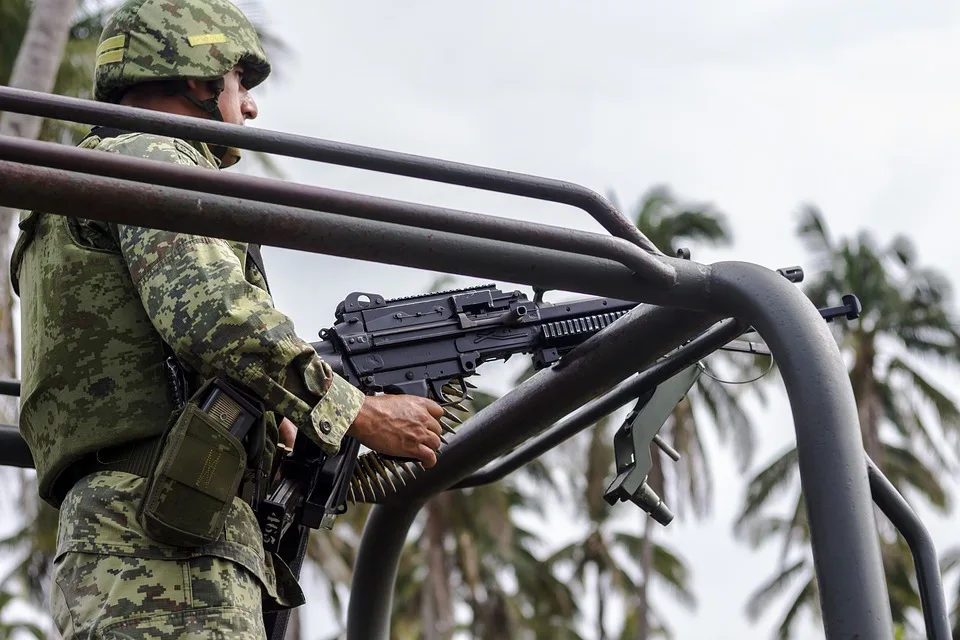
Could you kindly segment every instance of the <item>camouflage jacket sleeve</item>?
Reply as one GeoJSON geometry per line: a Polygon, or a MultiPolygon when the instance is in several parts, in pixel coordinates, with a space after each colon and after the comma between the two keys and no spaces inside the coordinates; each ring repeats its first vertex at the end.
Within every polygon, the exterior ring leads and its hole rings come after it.
{"type": "MultiPolygon", "coordinates": [[[[303,432],[331,454],[337,451],[342,437],[358,413],[365,395],[331,370],[330,366],[319,358],[311,346],[297,336],[292,320],[277,310],[267,292],[247,281],[241,256],[233,250],[229,241],[132,226],[117,226],[117,237],[134,283],[155,328],[183,362],[206,377],[219,372],[238,381],[260,396],[270,409],[290,419],[303,432]]],[[[208,160],[193,147],[177,140],[136,134],[107,141],[100,149],[157,160],[214,168],[208,160]]]]}

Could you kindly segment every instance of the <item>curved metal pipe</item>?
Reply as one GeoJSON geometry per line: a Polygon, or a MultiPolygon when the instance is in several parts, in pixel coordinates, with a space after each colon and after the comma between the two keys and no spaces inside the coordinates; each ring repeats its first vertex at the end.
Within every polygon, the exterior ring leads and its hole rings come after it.
{"type": "Polygon", "coordinates": [[[827,640],[858,638],[893,638],[893,626],[854,395],[836,340],[814,305],[801,292],[774,273],[752,264],[728,262],[712,264],[709,288],[712,307],[748,322],[768,345],[784,381],[794,420],[801,484],[807,511],[824,627],[827,640]]]}
{"type": "Polygon", "coordinates": [[[541,431],[577,407],[597,397],[635,371],[651,364],[663,352],[681,344],[718,320],[715,316],[666,308],[641,306],[636,308],[570,353],[553,368],[541,370],[463,424],[442,451],[435,467],[419,474],[385,503],[374,507],[363,533],[348,606],[348,639],[378,640],[389,638],[390,602],[377,599],[392,591],[400,549],[409,525],[424,502],[431,496],[448,488],[487,462],[541,431]]]}
{"type": "Polygon", "coordinates": [[[469,212],[233,173],[205,171],[196,168],[70,147],[53,143],[0,136],[0,160],[177,188],[302,208],[316,211],[420,227],[607,258],[617,261],[654,283],[667,287],[675,283],[676,271],[672,266],[658,259],[626,240],[607,235],[573,230],[549,225],[530,223],[469,212]]]}
{"type": "Polygon", "coordinates": [[[699,291],[706,267],[688,260],[665,258],[684,277],[667,290],[611,260],[470,236],[325,213],[210,194],[0,161],[0,202],[7,206],[182,232],[390,264],[531,285],[553,290],[562,290],[647,302],[682,299],[695,304],[696,296],[683,293],[699,291]]]}
{"type": "Polygon", "coordinates": [[[583,406],[534,438],[525,442],[516,449],[460,481],[447,490],[475,487],[499,481],[509,474],[594,424],[599,420],[690,366],[747,330],[747,326],[734,319],[727,319],[692,340],[646,369],[628,379],[603,396],[583,406]]]}
{"type": "Polygon", "coordinates": [[[663,253],[608,201],[597,193],[578,184],[531,175],[361,146],[266,130],[261,130],[208,120],[11,88],[0,86],[0,110],[170,136],[316,161],[555,202],[580,208],[588,213],[613,235],[623,238],[656,255],[663,253]]]}
{"type": "MultiPolygon", "coordinates": [[[[734,315],[757,330],[780,366],[794,418],[802,489],[805,496],[826,639],[893,638],[893,626],[853,392],[836,343],[819,313],[806,297],[774,272],[752,264],[722,263],[713,265],[701,294],[718,313],[734,315]]],[[[613,343],[616,354],[608,353],[609,342],[590,340],[571,365],[542,371],[472,418],[450,442],[437,465],[400,491],[373,521],[377,529],[365,528],[359,553],[366,571],[355,575],[348,613],[348,638],[389,638],[390,611],[371,598],[391,590],[399,555],[394,552],[423,500],[463,479],[469,473],[591,398],[583,394],[585,384],[595,389],[594,373],[609,374],[605,366],[623,366],[624,354],[643,352],[641,347],[613,343]],[[564,376],[572,372],[581,389],[564,376]]],[[[610,328],[636,328],[628,336],[659,345],[664,352],[675,344],[677,326],[643,326],[639,319],[666,318],[667,309],[653,309],[647,317],[642,306],[610,328]]]]}
{"type": "Polygon", "coordinates": [[[931,640],[951,640],[952,634],[936,549],[932,538],[910,506],[894,486],[883,474],[867,455],[869,481],[874,501],[881,510],[899,531],[910,548],[914,561],[926,632],[926,639],[931,640]]]}

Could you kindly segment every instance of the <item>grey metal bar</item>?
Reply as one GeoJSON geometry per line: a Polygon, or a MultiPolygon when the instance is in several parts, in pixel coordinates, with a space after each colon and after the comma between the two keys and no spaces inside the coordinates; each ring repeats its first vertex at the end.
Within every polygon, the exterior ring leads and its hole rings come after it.
{"type": "Polygon", "coordinates": [[[356,217],[408,225],[609,258],[618,261],[653,282],[668,286],[675,281],[675,269],[629,241],[604,234],[583,232],[549,225],[529,223],[474,213],[246,175],[212,171],[43,142],[0,136],[0,160],[185,189],[356,217]]]}
{"type": "Polygon", "coordinates": [[[607,259],[450,233],[330,214],[215,195],[0,161],[0,202],[8,206],[196,234],[404,266],[533,285],[549,289],[557,289],[641,301],[678,300],[685,290],[688,302],[695,303],[706,268],[690,261],[666,257],[662,259],[687,276],[668,290],[607,259]]]}
{"type": "Polygon", "coordinates": [[[460,489],[478,486],[498,481],[519,468],[569,439],[629,402],[635,400],[643,394],[717,349],[747,330],[747,326],[735,319],[727,319],[697,337],[651,366],[618,385],[607,394],[583,406],[534,438],[525,442],[516,449],[453,485],[450,489],[460,489]]]}
{"type": "Polygon", "coordinates": [[[650,364],[665,350],[671,349],[705,329],[719,318],[713,316],[667,308],[640,306],[570,353],[554,367],[539,372],[467,421],[443,449],[434,468],[420,473],[417,479],[404,487],[383,506],[375,506],[364,530],[353,576],[347,628],[348,640],[374,640],[388,638],[393,582],[401,548],[409,526],[423,502],[432,495],[451,486],[482,465],[545,428],[572,410],[598,396],[633,372],[650,364]]]}
{"type": "Polygon", "coordinates": [[[752,264],[729,262],[712,265],[709,287],[712,301],[722,312],[737,316],[752,325],[766,342],[779,366],[791,405],[796,434],[801,484],[805,499],[825,632],[828,639],[893,638],[893,626],[854,395],[836,341],[814,306],[799,291],[768,270],[752,264]]]}
{"type": "Polygon", "coordinates": [[[278,132],[251,128],[208,120],[11,88],[0,86],[0,110],[178,137],[333,164],[463,186],[570,205],[586,211],[612,234],[630,241],[654,254],[662,255],[658,248],[608,201],[597,193],[578,184],[508,171],[278,132]]]}
{"type": "Polygon", "coordinates": [[[875,463],[867,455],[868,475],[874,501],[899,531],[910,548],[914,561],[926,632],[927,640],[951,640],[952,634],[936,549],[932,538],[908,503],[877,467],[875,463]]]}
{"type": "Polygon", "coordinates": [[[0,425],[0,449],[3,453],[3,465],[24,468],[34,468],[34,461],[25,441],[22,437],[17,427],[10,425],[0,425]]]}
{"type": "MultiPolygon", "coordinates": [[[[794,414],[802,486],[805,493],[826,638],[880,638],[892,636],[892,626],[853,395],[834,340],[806,297],[772,272],[755,265],[727,263],[707,267],[680,260],[670,262],[677,271],[677,283],[668,290],[659,289],[610,260],[435,231],[421,231],[394,224],[355,219],[162,187],[151,187],[114,180],[0,162],[0,188],[8,204],[95,217],[294,248],[375,261],[487,277],[555,288],[700,309],[741,318],[758,329],[780,364],[794,414]],[[144,206],[134,214],[119,206],[134,200],[144,206]]],[[[511,404],[499,402],[489,415],[504,419],[495,426],[467,430],[446,451],[447,466],[439,466],[408,486],[405,498],[419,500],[461,479],[443,473],[458,458],[464,474],[520,443],[502,411],[511,404]]],[[[590,353],[581,349],[582,356],[530,379],[540,381],[525,389],[536,398],[561,399],[566,413],[574,406],[567,399],[590,400],[556,381],[563,371],[577,370],[590,353]],[[545,396],[536,393],[538,383],[551,380],[545,396]]],[[[531,400],[509,416],[510,421],[532,418],[540,429],[549,423],[523,409],[537,404],[531,400]]],[[[676,327],[663,327],[658,331],[648,330],[642,339],[667,347],[652,336],[668,335],[676,327]]],[[[358,589],[374,588],[376,577],[367,574],[355,584],[358,589]]],[[[623,351],[599,359],[615,367],[623,351]]],[[[591,343],[598,353],[605,347],[595,341],[591,343]]],[[[388,626],[389,605],[383,619],[388,626]]]]}
{"type": "Polygon", "coordinates": [[[15,396],[19,396],[21,392],[21,384],[19,380],[9,379],[0,379],[0,395],[15,396]]]}
{"type": "MultiPolygon", "coordinates": [[[[893,638],[893,627],[853,393],[837,345],[815,307],[800,292],[771,271],[746,263],[713,264],[703,293],[720,313],[737,316],[757,330],[779,363],[794,416],[802,488],[805,496],[826,639],[893,638]]],[[[564,414],[585,399],[567,386],[565,396],[556,376],[563,375],[564,369],[541,372],[470,421],[473,425],[451,441],[437,466],[425,473],[399,493],[395,501],[410,500],[413,511],[430,495],[445,489],[516,442],[516,436],[526,437],[552,420],[558,407],[564,414]],[[538,385],[550,382],[548,394],[538,385]],[[553,404],[544,407],[544,394],[553,404]],[[528,404],[517,401],[526,396],[528,404]]],[[[393,569],[399,557],[392,557],[393,538],[405,536],[410,517],[396,501],[392,510],[370,521],[379,527],[365,529],[357,564],[366,570],[356,575],[348,617],[349,638],[387,638],[389,629],[389,602],[371,610],[369,597],[390,590],[375,567],[393,569]]],[[[656,330],[648,326],[642,335],[666,348],[658,339],[664,335],[676,336],[666,327],[656,330]]],[[[592,375],[573,369],[582,385],[587,379],[593,387],[592,375]]],[[[634,352],[623,345],[615,345],[621,354],[634,352]]]]}

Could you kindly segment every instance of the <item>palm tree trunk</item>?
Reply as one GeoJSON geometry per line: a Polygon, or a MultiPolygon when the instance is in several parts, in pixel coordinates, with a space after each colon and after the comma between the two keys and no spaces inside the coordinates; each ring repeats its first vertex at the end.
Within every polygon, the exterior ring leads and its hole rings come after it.
{"type": "Polygon", "coordinates": [[[452,622],[453,608],[449,573],[447,569],[446,552],[445,548],[446,526],[443,518],[442,495],[431,500],[426,507],[427,514],[424,535],[428,570],[423,591],[423,640],[446,640],[452,637],[452,622]]]}
{"type": "Polygon", "coordinates": [[[645,517],[644,522],[644,531],[641,552],[641,563],[642,577],[639,585],[637,603],[637,612],[638,626],[636,640],[647,640],[650,633],[650,624],[649,589],[653,568],[653,530],[650,517],[645,517]]]}
{"type": "Polygon", "coordinates": [[[865,451],[882,471],[884,464],[879,432],[882,410],[881,402],[877,390],[877,382],[874,372],[876,353],[875,338],[870,334],[860,333],[855,337],[856,347],[855,359],[850,375],[858,410],[858,415],[865,451]]]}
{"type": "MultiPolygon", "coordinates": [[[[12,69],[9,86],[48,93],[53,90],[74,15],[78,7],[78,0],[35,0],[25,35],[12,69]]],[[[14,322],[15,303],[10,281],[8,265],[15,236],[16,211],[0,206],[0,377],[13,378],[17,376],[17,350],[14,322]]],[[[35,139],[39,136],[42,120],[37,117],[11,113],[0,113],[0,135],[35,139]]],[[[16,402],[6,399],[0,406],[0,416],[6,422],[16,423],[16,402]]]]}
{"type": "MultiPolygon", "coordinates": [[[[642,575],[638,590],[637,607],[638,625],[637,640],[647,640],[650,634],[650,613],[649,598],[650,584],[653,573],[653,552],[654,548],[653,537],[654,529],[651,525],[652,520],[649,516],[643,515],[643,537],[640,560],[642,575]]],[[[648,476],[647,480],[652,489],[666,501],[665,482],[660,452],[658,448],[651,444],[651,470],[648,476]]]]}
{"type": "Polygon", "coordinates": [[[605,640],[606,636],[604,623],[605,609],[604,605],[605,597],[603,586],[604,573],[598,563],[597,567],[596,588],[596,593],[598,605],[598,640],[605,640]]]}
{"type": "MultiPolygon", "coordinates": [[[[12,70],[10,81],[12,87],[48,93],[53,90],[74,15],[78,8],[78,0],[34,0],[34,7],[27,25],[27,29],[12,70]]],[[[5,112],[0,118],[0,134],[36,140],[39,135],[42,119],[38,117],[5,112]]]]}

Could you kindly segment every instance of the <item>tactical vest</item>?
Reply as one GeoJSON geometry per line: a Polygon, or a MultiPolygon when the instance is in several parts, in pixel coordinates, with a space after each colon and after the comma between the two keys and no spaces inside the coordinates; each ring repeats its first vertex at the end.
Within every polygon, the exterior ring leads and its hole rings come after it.
{"type": "MultiPolygon", "coordinates": [[[[158,437],[177,411],[164,368],[165,344],[150,322],[129,274],[128,267],[106,223],[65,216],[32,212],[21,215],[20,234],[11,259],[11,281],[21,300],[22,377],[20,431],[29,446],[36,465],[40,496],[57,508],[75,479],[65,472],[75,461],[93,455],[101,463],[120,447],[158,437]]],[[[229,243],[242,262],[248,257],[246,244],[229,243]]],[[[252,277],[248,268],[248,281],[266,289],[262,272],[252,277]]],[[[95,149],[102,141],[92,136],[79,146],[95,149]]],[[[259,262],[259,252],[251,246],[252,262],[259,262]]]]}

